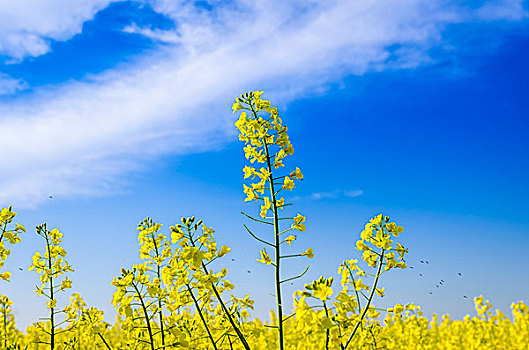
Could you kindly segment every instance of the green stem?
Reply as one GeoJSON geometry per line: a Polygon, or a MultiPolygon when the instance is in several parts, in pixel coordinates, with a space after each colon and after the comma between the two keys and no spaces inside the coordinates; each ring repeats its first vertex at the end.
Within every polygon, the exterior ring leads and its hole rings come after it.
{"type": "MultiPolygon", "coordinates": [[[[162,347],[164,347],[165,346],[164,329],[163,321],[162,306],[161,300],[159,294],[158,297],[158,303],[159,309],[158,313],[159,315],[160,327],[161,337],[162,347]]],[[[154,236],[154,233],[151,233],[151,237],[153,241],[155,249],[156,257],[159,258],[159,254],[158,247],[156,243],[156,240],[154,236]]],[[[157,277],[160,282],[162,281],[160,267],[160,263],[157,262],[157,277]]]]}
{"type": "Polygon", "coordinates": [[[107,348],[108,350],[112,350],[111,348],[104,338],[101,334],[102,333],[97,333],[100,338],[107,348]]]}
{"type": "Polygon", "coordinates": [[[192,298],[198,313],[203,323],[214,349],[217,350],[217,347],[214,339],[212,335],[205,319],[203,315],[200,307],[197,300],[194,295],[191,288],[190,288],[189,284],[186,284],[188,291],[192,298]]]}
{"type": "Polygon", "coordinates": [[[2,229],[2,233],[0,235],[0,243],[3,239],[5,231],[6,233],[7,225],[7,221],[4,223],[4,227],[2,229]]]}
{"type": "Polygon", "coordinates": [[[132,282],[132,286],[133,286],[137,294],[139,300],[141,304],[144,315],[145,321],[146,319],[147,326],[150,342],[151,350],[155,350],[154,343],[151,326],[150,325],[150,321],[147,309],[144,303],[143,298],[137,286],[134,282],[132,282]]]}
{"type": "MultiPolygon", "coordinates": [[[[359,315],[361,312],[361,307],[359,295],[357,290],[355,287],[355,292],[357,299],[357,303],[359,315]]],[[[353,283],[353,285],[356,285],[355,279],[353,275],[351,270],[347,264],[346,266],[348,267],[349,273],[353,283]]]]}
{"type": "Polygon", "coordinates": [[[300,274],[294,277],[289,278],[285,280],[280,281],[280,283],[283,283],[300,278],[309,270],[310,265],[308,265],[306,269],[300,274]]]}
{"type": "MultiPolygon", "coordinates": [[[[48,234],[46,229],[45,228],[44,236],[46,240],[46,242],[48,259],[48,266],[50,274],[50,300],[54,300],[53,275],[52,266],[52,262],[50,246],[48,234]]],[[[53,306],[50,310],[51,333],[50,334],[50,349],[52,350],[54,349],[55,337],[54,310],[53,306]]]]}
{"type": "Polygon", "coordinates": [[[229,334],[227,335],[230,346],[230,349],[233,350],[233,345],[231,341],[230,335],[229,334]]]}
{"type": "MultiPolygon", "coordinates": [[[[328,344],[329,346],[329,341],[330,329],[327,329],[326,332],[325,349],[327,350],[329,349],[328,344]]],[[[323,301],[323,305],[327,319],[329,316],[329,315],[327,307],[325,301],[323,301]]]]}
{"type": "Polygon", "coordinates": [[[6,305],[2,305],[3,307],[3,317],[4,335],[4,347],[7,348],[7,309],[6,305]]]}
{"type": "MultiPolygon", "coordinates": [[[[357,299],[358,312],[360,315],[361,311],[361,305],[359,296],[358,292],[356,288],[354,288],[357,299]]],[[[348,267],[349,273],[354,285],[356,284],[355,279],[353,275],[351,270],[347,264],[345,265],[348,267]]],[[[363,331],[363,324],[361,324],[361,328],[363,331]]]]}
{"type": "Polygon", "coordinates": [[[276,197],[272,175],[272,171],[268,146],[265,139],[263,141],[267,159],[267,165],[269,174],[270,190],[272,201],[273,217],[275,241],[275,280],[277,301],[278,321],[279,349],[284,350],[284,341],[283,336],[284,332],[283,327],[283,314],[282,305],[281,288],[280,265],[281,256],[280,255],[280,239],[279,226],[276,197]]]}
{"type": "MultiPolygon", "coordinates": [[[[81,329],[78,325],[77,327],[78,343],[78,350],[81,350],[81,329]]],[[[80,320],[81,316],[81,311],[79,308],[78,313],[78,321],[80,320]]]]}
{"type": "Polygon", "coordinates": [[[269,225],[273,225],[272,223],[262,220],[255,218],[241,211],[240,213],[244,215],[250,219],[257,222],[263,223],[269,225]]]}
{"type": "MultiPolygon", "coordinates": [[[[246,340],[244,336],[237,326],[225,304],[222,299],[215,285],[216,284],[211,283],[212,289],[217,299],[220,304],[223,311],[227,316],[230,323],[234,329],[238,337],[246,350],[250,350],[250,347],[246,340]]],[[[195,247],[195,243],[191,234],[189,227],[188,229],[190,241],[193,247],[195,247]]],[[[202,261],[202,267],[205,274],[208,275],[209,273],[205,264],[202,261]]]]}
{"type": "Polygon", "coordinates": [[[373,284],[371,292],[366,305],[360,319],[357,323],[353,331],[349,337],[343,349],[346,349],[363,320],[369,308],[371,301],[376,290],[376,286],[378,282],[378,280],[381,274],[381,270],[383,262],[384,256],[384,249],[382,249],[380,256],[379,264],[378,267],[376,277],[373,284]]]}
{"type": "MultiPolygon", "coordinates": [[[[278,327],[279,349],[284,350],[283,327],[283,314],[282,305],[281,288],[280,265],[280,239],[278,215],[278,211],[276,197],[276,193],[274,189],[274,180],[272,170],[271,159],[266,138],[263,138],[263,144],[266,155],[267,169],[269,173],[268,180],[270,184],[270,191],[272,203],[275,244],[275,280],[278,316],[278,327]]],[[[252,103],[249,104],[256,121],[258,119],[257,113],[255,110],[252,103]]]]}
{"type": "Polygon", "coordinates": [[[378,348],[376,341],[376,339],[371,326],[370,328],[369,326],[369,330],[371,335],[373,339],[375,350],[379,349],[378,348]]]}
{"type": "Polygon", "coordinates": [[[270,246],[273,247],[274,247],[274,245],[262,239],[261,239],[255,235],[250,231],[246,225],[243,225],[250,235],[255,239],[260,242],[270,246]]]}

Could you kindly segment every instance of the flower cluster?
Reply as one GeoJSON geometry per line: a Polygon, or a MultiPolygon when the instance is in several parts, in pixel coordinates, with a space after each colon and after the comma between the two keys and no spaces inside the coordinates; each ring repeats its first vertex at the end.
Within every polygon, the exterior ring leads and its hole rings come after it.
{"type": "MultiPolygon", "coordinates": [[[[380,297],[384,297],[384,288],[379,288],[379,279],[382,274],[395,267],[403,268],[407,267],[402,260],[407,251],[400,243],[396,243],[392,240],[403,232],[403,228],[391,221],[388,216],[379,215],[372,218],[365,226],[356,245],[357,249],[364,252],[363,257],[365,268],[362,268],[357,259],[344,260],[338,269],[338,273],[341,277],[341,289],[336,296],[331,309],[326,303],[334,293],[331,287],[333,281],[332,277],[327,279],[322,277],[305,286],[309,291],[299,291],[294,294],[294,304],[296,319],[305,327],[299,331],[309,337],[314,334],[319,334],[325,341],[321,348],[332,348],[329,344],[338,344],[340,349],[345,349],[352,345],[355,338],[371,339],[376,336],[377,328],[375,320],[381,313],[372,304],[375,294],[380,297]],[[319,301],[320,305],[310,306],[306,298],[313,298],[319,301]],[[373,267],[377,271],[370,273],[365,270],[373,267]],[[370,285],[366,284],[369,276],[373,279],[370,285]]],[[[395,310],[400,310],[398,305],[395,310]]]]}
{"type": "Polygon", "coordinates": [[[1,322],[0,331],[0,344],[6,349],[9,345],[22,343],[21,342],[24,337],[24,335],[16,329],[15,324],[15,320],[11,306],[14,303],[5,295],[0,295],[0,324],[1,322]]]}
{"type": "Polygon", "coordinates": [[[35,292],[39,295],[43,295],[48,299],[46,303],[47,307],[50,311],[48,322],[41,322],[37,323],[38,327],[34,335],[37,342],[48,342],[42,339],[48,338],[52,349],[56,341],[55,336],[57,332],[57,327],[67,322],[71,322],[71,313],[67,307],[57,312],[57,293],[63,292],[72,287],[72,281],[65,275],[61,282],[60,276],[75,271],[64,258],[67,254],[66,250],[61,246],[63,234],[57,229],[48,230],[46,223],[36,227],[37,234],[41,236],[45,241],[46,245],[46,249],[44,253],[36,252],[33,257],[29,270],[34,270],[40,274],[41,287],[37,286],[35,292]],[[57,313],[64,313],[66,316],[65,320],[58,324],[56,322],[55,317],[57,313]]]}
{"type": "Polygon", "coordinates": [[[66,275],[58,288],[54,288],[54,283],[58,283],[57,278],[62,275],[68,272],[73,272],[74,270],[64,258],[68,252],[60,245],[63,235],[57,228],[49,232],[46,228],[46,223],[37,227],[37,233],[46,240],[46,250],[44,254],[37,252],[33,256],[29,271],[36,270],[40,275],[41,286],[36,288],[35,292],[40,295],[45,295],[49,297],[48,308],[54,308],[56,304],[56,300],[45,291],[51,292],[52,288],[56,291],[63,291],[72,287],[72,282],[66,275]]]}
{"type": "MultiPolygon", "coordinates": [[[[283,162],[286,157],[293,154],[294,150],[287,133],[288,128],[283,126],[276,107],[271,106],[270,101],[261,99],[262,90],[243,94],[237,99],[233,106],[233,112],[243,110],[235,124],[239,131],[239,140],[244,141],[246,145],[243,149],[246,157],[251,163],[264,164],[258,168],[248,165],[243,168],[244,179],[257,180],[248,185],[244,184],[245,201],[262,201],[261,208],[259,215],[263,219],[270,219],[269,210],[283,209],[285,205],[285,198],[277,196],[283,189],[291,191],[295,186],[295,181],[303,180],[303,175],[298,167],[287,175],[274,177],[273,171],[285,166],[283,162]],[[273,189],[275,184],[279,188],[277,191],[272,191],[268,197],[264,191],[273,189]],[[260,116],[260,112],[265,112],[269,115],[264,118],[260,116]]],[[[306,226],[302,224],[306,219],[299,213],[290,228],[303,232],[306,226]]]]}
{"type": "MultiPolygon", "coordinates": [[[[194,313],[202,321],[199,327],[203,329],[212,343],[221,343],[228,342],[227,334],[233,333],[235,337],[230,342],[239,342],[244,348],[248,347],[247,342],[248,334],[244,334],[240,324],[249,317],[248,309],[253,309],[253,301],[247,296],[241,299],[230,294],[229,301],[222,295],[236,288],[226,277],[228,271],[225,267],[214,272],[212,266],[216,260],[222,258],[232,250],[226,245],[218,247],[214,234],[213,228],[205,225],[202,220],[196,221],[194,217],[190,218],[182,218],[181,223],[171,227],[171,232],[172,243],[177,245],[167,267],[164,271],[164,281],[168,287],[168,297],[170,301],[173,318],[179,318],[174,314],[181,309],[190,314],[194,313]]],[[[193,338],[191,344],[197,341],[193,338]]]]}
{"type": "Polygon", "coordinates": [[[228,340],[236,344],[239,340],[243,345],[247,344],[246,338],[240,328],[240,324],[249,317],[248,309],[253,309],[253,301],[247,297],[240,299],[232,295],[227,302],[222,294],[235,288],[225,277],[227,273],[226,267],[214,272],[210,264],[229,253],[230,248],[226,246],[217,247],[212,228],[192,218],[182,218],[181,223],[170,227],[170,242],[160,231],[161,225],[148,218],[140,223],[138,227],[139,232],[140,256],[146,262],[132,266],[132,270],[122,270],[121,276],[115,278],[112,284],[117,288],[113,298],[114,307],[123,318],[122,330],[128,334],[129,342],[125,346],[136,346],[143,343],[148,344],[154,348],[162,348],[169,344],[181,346],[185,348],[193,347],[203,338],[193,335],[206,333],[211,344],[227,342],[227,334],[234,333],[236,338],[228,340]]]}
{"type": "Polygon", "coordinates": [[[377,265],[377,261],[382,261],[384,265],[384,270],[386,271],[396,267],[403,269],[407,267],[403,259],[408,250],[399,243],[394,243],[393,238],[398,237],[403,232],[403,228],[394,222],[390,222],[390,217],[380,214],[373,218],[366,224],[364,229],[361,233],[361,239],[356,242],[356,249],[363,252],[362,258],[368,265],[373,267],[377,265]],[[381,249],[380,253],[375,251],[376,248],[381,249]]]}
{"type": "MultiPolygon", "coordinates": [[[[19,234],[26,231],[24,227],[15,222],[15,227],[8,229],[8,225],[10,225],[16,215],[12,210],[11,205],[7,208],[3,208],[0,212],[0,230],[1,228],[0,237],[0,268],[4,267],[4,262],[11,253],[10,249],[6,248],[6,243],[13,245],[19,243],[21,240],[19,234]]],[[[9,271],[4,271],[6,272],[0,273],[0,279],[4,280],[9,281],[11,274],[9,271]]]]}

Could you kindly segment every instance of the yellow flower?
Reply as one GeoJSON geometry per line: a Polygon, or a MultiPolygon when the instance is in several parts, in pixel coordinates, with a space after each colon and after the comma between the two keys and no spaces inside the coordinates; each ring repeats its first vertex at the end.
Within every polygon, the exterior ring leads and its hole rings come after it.
{"type": "Polygon", "coordinates": [[[243,184],[244,190],[244,192],[247,196],[244,201],[249,201],[253,200],[257,201],[258,198],[259,200],[259,196],[255,193],[254,189],[243,184]]]}
{"type": "Polygon", "coordinates": [[[363,289],[368,290],[369,290],[369,287],[366,285],[362,283],[362,279],[360,278],[358,278],[358,279],[354,281],[353,286],[356,291],[359,291],[363,289]]]}
{"type": "Polygon", "coordinates": [[[231,290],[235,288],[236,287],[227,280],[225,280],[223,282],[224,284],[224,288],[227,290],[231,290]]]}
{"type": "Polygon", "coordinates": [[[403,262],[401,261],[399,262],[395,265],[395,266],[402,269],[404,269],[408,266],[403,262]]]}
{"type": "Polygon", "coordinates": [[[271,208],[271,202],[270,202],[268,197],[264,197],[264,204],[262,205],[261,206],[260,216],[263,218],[266,218],[267,211],[271,208]]]}
{"type": "Polygon", "coordinates": [[[232,109],[233,113],[237,112],[238,110],[242,109],[242,107],[239,102],[235,102],[232,106],[232,109]]]}
{"type": "Polygon", "coordinates": [[[332,295],[333,291],[331,287],[330,286],[322,285],[324,286],[320,286],[318,289],[314,290],[313,295],[314,297],[319,299],[322,301],[326,300],[332,295]]]}
{"type": "Polygon", "coordinates": [[[230,249],[232,248],[227,247],[229,246],[224,245],[220,248],[222,249],[218,252],[218,257],[222,257],[223,256],[232,250],[230,249]]]}
{"type": "Polygon", "coordinates": [[[251,176],[255,177],[255,168],[249,166],[245,166],[243,169],[244,175],[244,179],[251,177],[251,176]]]}
{"type": "Polygon", "coordinates": [[[288,190],[292,190],[295,186],[293,181],[287,176],[286,176],[284,180],[284,183],[283,188],[288,190]]]}
{"type": "Polygon", "coordinates": [[[303,179],[303,175],[298,167],[296,167],[296,170],[290,173],[290,177],[294,178],[295,179],[301,180],[303,179]]]}
{"type": "Polygon", "coordinates": [[[1,274],[0,275],[0,279],[2,279],[8,281],[9,281],[10,277],[11,277],[11,273],[8,271],[5,272],[1,274]]]}
{"type": "Polygon", "coordinates": [[[394,312],[397,313],[401,313],[405,310],[404,309],[403,305],[399,304],[396,304],[394,308],[394,312]]]}
{"type": "MultiPolygon", "coordinates": [[[[198,249],[198,247],[184,247],[182,255],[182,259],[191,266],[195,268],[200,268],[202,262],[205,257],[206,252],[203,251],[198,249]]],[[[143,274],[147,268],[147,266],[143,264],[141,265],[135,265],[136,268],[136,266],[145,268],[145,270],[139,272],[143,274]]]]}
{"type": "Polygon", "coordinates": [[[267,253],[263,250],[260,251],[261,259],[257,259],[257,261],[263,263],[267,265],[269,265],[273,262],[272,261],[267,253]]]}
{"type": "Polygon", "coordinates": [[[261,169],[260,167],[260,172],[256,172],[256,174],[261,180],[261,182],[264,182],[269,178],[270,174],[266,168],[262,167],[261,169]]]}
{"type": "Polygon", "coordinates": [[[358,240],[356,243],[356,249],[359,251],[364,250],[366,251],[371,249],[361,240],[358,240]]]}
{"type": "MultiPolygon", "coordinates": [[[[243,150],[245,154],[246,159],[250,159],[250,157],[254,157],[258,154],[256,148],[249,145],[248,145],[244,147],[243,150]]],[[[254,161],[256,161],[252,159],[252,163],[254,161]]]]}
{"type": "Polygon", "coordinates": [[[302,216],[302,215],[298,213],[298,215],[294,218],[294,222],[291,226],[291,228],[296,229],[301,232],[305,231],[306,229],[305,225],[301,223],[305,222],[306,218],[302,216]]]}
{"type": "Polygon", "coordinates": [[[292,242],[293,241],[297,238],[295,236],[291,235],[289,235],[285,240],[290,246],[292,242]]]}
{"type": "Polygon", "coordinates": [[[62,290],[67,289],[72,287],[72,280],[70,280],[66,277],[64,281],[62,281],[61,286],[61,288],[62,290]]]}
{"type": "Polygon", "coordinates": [[[313,291],[313,296],[323,301],[327,300],[329,296],[331,296],[333,292],[331,287],[333,280],[333,276],[327,279],[322,276],[317,280],[314,281],[310,284],[305,285],[305,289],[306,288],[313,291]]]}
{"type": "Polygon", "coordinates": [[[44,293],[43,290],[45,287],[45,285],[43,285],[40,287],[37,286],[36,288],[37,288],[34,292],[38,294],[38,295],[42,295],[44,293]]]}
{"type": "Polygon", "coordinates": [[[408,253],[408,249],[403,247],[400,243],[396,243],[397,247],[395,248],[399,255],[399,258],[402,259],[404,257],[405,253],[408,253]]]}
{"type": "Polygon", "coordinates": [[[371,223],[375,225],[380,226],[382,225],[384,219],[382,214],[380,214],[375,217],[371,219],[370,220],[371,223]]]}
{"type": "Polygon", "coordinates": [[[307,256],[309,258],[313,258],[314,256],[313,252],[313,248],[308,248],[305,252],[300,255],[305,256],[307,256]]]}
{"type": "Polygon", "coordinates": [[[171,237],[172,243],[175,243],[184,237],[184,233],[182,229],[180,227],[176,226],[172,226],[170,227],[171,233],[171,237]]]}
{"type": "Polygon", "coordinates": [[[48,309],[52,309],[55,308],[57,301],[55,299],[51,299],[47,301],[47,305],[48,309]]]}

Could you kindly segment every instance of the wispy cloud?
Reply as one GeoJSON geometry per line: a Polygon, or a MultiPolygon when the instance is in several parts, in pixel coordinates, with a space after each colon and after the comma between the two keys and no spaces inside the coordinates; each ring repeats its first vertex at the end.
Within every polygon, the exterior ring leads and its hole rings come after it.
{"type": "Polygon", "coordinates": [[[81,32],[83,23],[91,19],[101,9],[105,8],[113,0],[85,0],[81,1],[61,0],[19,0],[15,1],[0,1],[0,54],[9,58],[8,62],[15,63],[27,57],[40,56],[50,51],[51,40],[64,41],[81,32]]]}
{"type": "Polygon", "coordinates": [[[28,88],[28,85],[24,80],[20,79],[15,79],[6,74],[2,73],[0,73],[0,95],[10,95],[28,88]]]}
{"type": "Polygon", "coordinates": [[[313,193],[309,196],[308,196],[309,198],[318,200],[328,198],[337,198],[341,191],[333,191],[331,192],[317,192],[313,193]]]}
{"type": "Polygon", "coordinates": [[[172,30],[153,29],[151,28],[141,27],[134,23],[123,28],[123,32],[131,34],[138,34],[148,38],[154,41],[159,41],[157,42],[176,44],[180,42],[181,38],[176,31],[172,30]]]}
{"type": "Polygon", "coordinates": [[[361,190],[353,190],[349,191],[346,191],[344,192],[345,196],[353,198],[361,196],[364,192],[361,190]]]}
{"type": "Polygon", "coordinates": [[[361,196],[364,192],[361,190],[333,190],[335,191],[323,192],[316,192],[306,196],[296,196],[292,199],[296,201],[299,200],[317,200],[332,199],[336,199],[342,197],[348,197],[353,198],[361,196]]]}
{"type": "Polygon", "coordinates": [[[517,0],[491,0],[493,1],[488,1],[481,7],[477,10],[476,14],[477,19],[482,20],[508,20],[517,21],[527,17],[528,16],[528,12],[526,8],[524,8],[524,2],[517,0]]]}
{"type": "MultiPolygon", "coordinates": [[[[157,51],[148,53],[131,63],[86,79],[38,89],[31,95],[0,103],[0,128],[3,132],[1,147],[10,151],[0,153],[0,161],[4,169],[0,186],[0,202],[31,206],[45,199],[49,193],[68,196],[104,194],[115,190],[123,175],[142,168],[164,155],[205,151],[226,143],[231,139],[233,118],[229,110],[232,98],[242,92],[256,88],[271,91],[267,96],[284,105],[296,98],[315,91],[350,74],[362,74],[368,71],[414,67],[431,62],[428,50],[441,42],[443,30],[449,24],[478,20],[479,14],[441,1],[395,0],[375,3],[364,1],[311,1],[296,5],[281,1],[212,2],[215,6],[212,11],[201,10],[191,4],[169,0],[150,1],[154,9],[175,21],[175,30],[160,32],[132,26],[124,30],[146,36],[165,42],[157,51]],[[399,51],[390,53],[389,47],[400,46],[399,51]]],[[[50,10],[43,5],[41,17],[52,12],[51,18],[40,18],[32,25],[33,17],[20,14],[27,1],[12,2],[8,13],[15,13],[21,23],[8,30],[3,20],[6,12],[0,11],[0,34],[21,35],[18,46],[0,38],[0,51],[16,59],[43,54],[50,48],[46,38],[65,40],[80,31],[80,26],[110,1],[86,1],[79,7],[68,1],[51,1],[50,10]],[[60,25],[63,17],[72,18],[60,25]]],[[[507,20],[513,20],[511,9],[522,3],[501,2],[507,20]]],[[[330,194],[314,194],[324,199],[330,194]]],[[[350,190],[349,196],[361,195],[350,190]]]]}

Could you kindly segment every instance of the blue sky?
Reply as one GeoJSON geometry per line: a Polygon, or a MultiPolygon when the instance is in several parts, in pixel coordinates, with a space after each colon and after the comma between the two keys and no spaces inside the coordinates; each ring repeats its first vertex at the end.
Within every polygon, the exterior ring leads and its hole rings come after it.
{"type": "MultiPolygon", "coordinates": [[[[267,317],[267,310],[273,307],[271,270],[257,262],[259,246],[244,231],[241,211],[256,212],[258,208],[243,202],[242,183],[244,156],[233,125],[232,100],[242,92],[259,89],[279,107],[296,151],[287,166],[300,166],[306,177],[293,192],[294,210],[307,216],[307,231],[299,236],[298,250],[313,246],[316,253],[307,279],[287,288],[286,295],[321,275],[333,275],[341,261],[358,255],[353,246],[366,220],[382,211],[406,228],[402,240],[410,249],[409,264],[415,268],[383,276],[388,296],[376,302],[381,306],[413,301],[423,306],[427,314],[448,312],[456,318],[472,312],[472,297],[482,294],[506,313],[511,302],[525,299],[529,292],[529,281],[524,277],[529,265],[519,248],[529,243],[528,197],[529,149],[528,93],[529,27],[527,2],[519,1],[388,1],[376,4],[335,0],[330,2],[230,1],[127,1],[89,0],[80,5],[69,1],[39,1],[28,12],[25,1],[3,4],[0,13],[0,126],[3,130],[1,206],[13,205],[18,221],[29,229],[21,244],[15,247],[5,267],[14,273],[10,284],[3,283],[0,290],[13,300],[18,324],[24,327],[45,314],[44,302],[32,293],[38,276],[25,270],[42,243],[32,227],[45,221],[65,233],[64,245],[75,271],[74,286],[90,304],[103,309],[111,322],[115,314],[109,300],[113,294],[112,278],[138,260],[135,225],[148,215],[168,227],[181,217],[195,215],[217,230],[217,240],[234,248],[226,263],[239,294],[249,292],[257,302],[256,316],[267,317]],[[440,279],[447,281],[440,289],[435,286],[440,279]]],[[[297,260],[284,273],[304,270],[306,260],[297,260]]]]}

